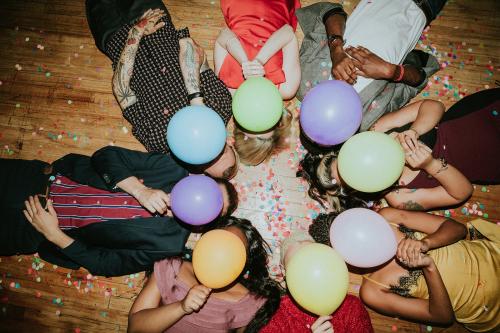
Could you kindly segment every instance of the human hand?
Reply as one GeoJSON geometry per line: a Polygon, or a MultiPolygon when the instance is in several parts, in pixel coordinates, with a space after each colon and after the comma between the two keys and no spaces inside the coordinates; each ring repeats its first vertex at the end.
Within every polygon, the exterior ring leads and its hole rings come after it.
{"type": "Polygon", "coordinates": [[[26,208],[23,212],[26,218],[34,228],[42,234],[48,239],[51,240],[53,235],[60,232],[57,214],[52,205],[52,201],[50,200],[47,201],[47,211],[43,208],[39,200],[38,196],[31,196],[24,202],[26,208]]]}
{"type": "Polygon", "coordinates": [[[353,64],[357,67],[356,74],[364,77],[376,79],[383,79],[387,80],[392,79],[396,67],[392,64],[387,62],[378,56],[362,46],[354,47],[351,46],[346,49],[346,53],[352,58],[353,64]]]}
{"type": "Polygon", "coordinates": [[[137,24],[136,22],[135,28],[144,33],[144,35],[148,35],[152,34],[164,26],[165,26],[165,22],[156,23],[166,14],[163,10],[159,9],[148,9],[141,17],[137,24]]]}
{"type": "Polygon", "coordinates": [[[423,240],[417,240],[405,238],[399,242],[396,255],[399,261],[405,264],[412,262],[415,262],[422,253],[426,253],[429,249],[429,245],[427,241],[423,240]]]}
{"type": "Polygon", "coordinates": [[[333,51],[331,55],[332,61],[332,67],[331,72],[334,79],[344,81],[352,85],[352,84],[356,83],[357,76],[356,73],[356,67],[353,61],[340,46],[333,51]]]}
{"type": "Polygon", "coordinates": [[[400,260],[400,261],[405,267],[410,268],[421,268],[428,267],[434,263],[433,259],[428,255],[423,253],[419,253],[416,257],[411,257],[406,260],[400,260]]]}
{"type": "Polygon", "coordinates": [[[189,291],[185,298],[181,302],[181,306],[183,310],[186,315],[199,311],[203,306],[207,300],[210,294],[211,289],[206,287],[202,285],[194,285],[189,291]]]}
{"type": "Polygon", "coordinates": [[[161,214],[165,213],[170,205],[170,196],[161,190],[157,189],[153,189],[146,187],[143,187],[132,194],[139,202],[142,206],[146,208],[149,212],[154,213],[159,212],[157,213],[161,214]]]}
{"type": "Polygon", "coordinates": [[[313,324],[311,327],[311,332],[316,333],[333,333],[334,331],[331,321],[332,316],[328,315],[329,316],[322,316],[317,319],[313,324]]]}
{"type": "Polygon", "coordinates": [[[409,147],[409,149],[413,151],[417,149],[419,135],[416,130],[412,129],[410,129],[399,133],[398,132],[396,137],[402,146],[404,144],[409,147]]]}
{"type": "Polygon", "coordinates": [[[412,150],[405,142],[401,143],[405,152],[406,160],[407,164],[414,169],[423,169],[432,162],[433,158],[431,149],[422,143],[418,141],[416,149],[412,150]]]}
{"type": "Polygon", "coordinates": [[[265,75],[265,70],[263,65],[256,59],[255,59],[251,61],[244,61],[242,64],[242,70],[244,78],[247,79],[250,77],[261,77],[265,75]]]}

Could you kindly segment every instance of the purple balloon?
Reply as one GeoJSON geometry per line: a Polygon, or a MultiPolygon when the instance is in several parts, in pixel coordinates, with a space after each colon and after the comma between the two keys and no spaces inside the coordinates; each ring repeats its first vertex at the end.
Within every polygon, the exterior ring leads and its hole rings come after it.
{"type": "Polygon", "coordinates": [[[328,146],[339,144],[345,141],[353,135],[358,129],[361,123],[362,117],[362,106],[359,96],[352,86],[342,81],[334,80],[326,80],[317,85],[307,93],[301,105],[300,120],[301,127],[307,137],[318,144],[328,146]]]}
{"type": "Polygon", "coordinates": [[[175,185],[171,193],[171,207],[173,214],[183,222],[193,225],[201,225],[206,224],[214,220],[220,213],[223,207],[223,195],[216,181],[209,177],[202,175],[191,175],[184,178],[175,185]]]}

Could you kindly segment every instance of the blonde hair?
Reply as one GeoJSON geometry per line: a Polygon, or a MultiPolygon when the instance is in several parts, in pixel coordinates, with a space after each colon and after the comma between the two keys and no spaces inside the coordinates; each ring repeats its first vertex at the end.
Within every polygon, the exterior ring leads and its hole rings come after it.
{"type": "Polygon", "coordinates": [[[235,160],[235,164],[232,166],[227,168],[223,173],[222,178],[229,180],[235,177],[237,174],[239,170],[240,160],[239,156],[235,148],[231,145],[229,145],[230,148],[234,155],[235,160]]]}
{"type": "Polygon", "coordinates": [[[270,156],[279,152],[284,149],[288,148],[289,144],[287,140],[290,134],[291,125],[293,118],[292,114],[287,110],[285,109],[281,118],[271,137],[267,138],[262,138],[257,136],[253,137],[247,136],[245,132],[236,125],[234,130],[235,148],[238,153],[240,160],[243,164],[255,166],[269,159],[270,156]]]}

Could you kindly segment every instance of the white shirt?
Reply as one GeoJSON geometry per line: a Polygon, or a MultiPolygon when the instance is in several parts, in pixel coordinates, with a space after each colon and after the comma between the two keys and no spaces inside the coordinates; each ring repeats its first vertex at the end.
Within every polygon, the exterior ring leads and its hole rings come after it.
{"type": "MultiPolygon", "coordinates": [[[[350,46],[363,46],[379,56],[383,59],[393,64],[401,64],[409,52],[414,49],[425,26],[426,20],[424,13],[412,0],[362,0],[348,18],[344,35],[346,42],[345,47],[350,46]]],[[[374,80],[358,76],[357,82],[354,86],[357,92],[363,91],[361,90],[374,80]]]]}

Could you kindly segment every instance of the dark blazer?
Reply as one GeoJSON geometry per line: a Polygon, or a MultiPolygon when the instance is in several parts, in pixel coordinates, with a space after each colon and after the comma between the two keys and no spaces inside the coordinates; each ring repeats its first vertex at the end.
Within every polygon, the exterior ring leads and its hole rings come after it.
{"type": "MultiPolygon", "coordinates": [[[[107,221],[93,224],[80,228],[64,231],[75,240],[68,248],[61,249],[46,240],[41,243],[38,250],[41,258],[57,265],[73,269],[85,268],[95,275],[118,276],[142,271],[152,267],[153,263],[166,257],[181,254],[190,231],[172,217],[152,217],[107,221]]],[[[162,190],[169,193],[176,182],[188,175],[187,171],[180,166],[168,155],[157,153],[146,153],[108,146],[97,151],[92,157],[76,154],[69,154],[53,163],[53,172],[61,174],[79,183],[115,192],[120,191],[115,184],[133,175],[142,180],[146,186],[162,190]]]]}

